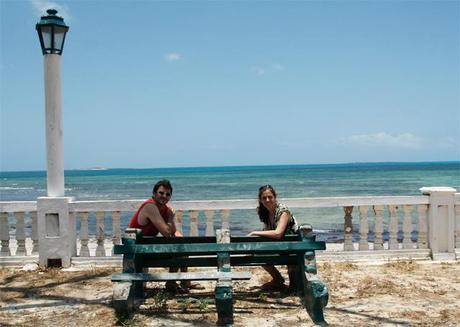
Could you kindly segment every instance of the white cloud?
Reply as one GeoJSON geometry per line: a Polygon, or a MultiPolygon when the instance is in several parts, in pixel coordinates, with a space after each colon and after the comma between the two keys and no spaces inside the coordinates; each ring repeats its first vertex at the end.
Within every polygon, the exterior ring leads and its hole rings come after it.
{"type": "Polygon", "coordinates": [[[382,146],[386,147],[407,148],[417,149],[421,147],[422,143],[422,139],[410,133],[395,134],[391,134],[384,132],[379,133],[367,134],[354,135],[346,137],[341,138],[337,141],[342,144],[347,144],[365,146],[382,146]]]}
{"type": "Polygon", "coordinates": [[[281,72],[285,70],[285,67],[282,65],[278,63],[272,63],[274,64],[270,64],[261,66],[255,66],[251,67],[251,72],[255,74],[260,76],[262,75],[276,73],[281,72]]]}
{"type": "Polygon", "coordinates": [[[180,54],[172,52],[173,53],[169,53],[165,55],[165,60],[169,62],[172,62],[181,60],[182,58],[180,54]]]}
{"type": "Polygon", "coordinates": [[[273,71],[282,71],[286,68],[282,65],[277,63],[273,64],[272,63],[271,67],[273,71]]]}
{"type": "Polygon", "coordinates": [[[257,75],[264,75],[266,70],[261,67],[255,66],[251,68],[251,71],[257,75]]]}
{"type": "Polygon", "coordinates": [[[30,2],[33,8],[34,12],[34,14],[38,17],[42,17],[40,16],[46,15],[46,10],[49,9],[56,9],[58,12],[57,16],[63,17],[67,25],[71,20],[72,19],[69,11],[67,6],[56,3],[56,2],[44,0],[31,0],[30,2]]]}

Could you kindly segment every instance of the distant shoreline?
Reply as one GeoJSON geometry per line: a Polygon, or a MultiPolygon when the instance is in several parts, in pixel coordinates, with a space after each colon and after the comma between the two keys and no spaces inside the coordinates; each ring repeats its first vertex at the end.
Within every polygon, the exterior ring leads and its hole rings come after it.
{"type": "MultiPolygon", "coordinates": [[[[86,168],[77,168],[65,169],[65,172],[80,171],[96,171],[135,170],[139,171],[146,170],[156,170],[160,171],[177,170],[198,170],[202,169],[206,170],[235,169],[256,169],[265,168],[269,169],[296,168],[322,168],[331,167],[335,168],[364,167],[400,166],[407,165],[417,166],[430,165],[443,165],[458,164],[460,169],[460,160],[458,161],[403,161],[367,162],[330,163],[300,164],[279,164],[257,165],[250,165],[204,166],[188,166],[166,167],[137,167],[131,168],[98,166],[86,168]]],[[[46,170],[22,170],[18,171],[8,170],[0,171],[0,177],[5,173],[46,173],[46,170]]]]}

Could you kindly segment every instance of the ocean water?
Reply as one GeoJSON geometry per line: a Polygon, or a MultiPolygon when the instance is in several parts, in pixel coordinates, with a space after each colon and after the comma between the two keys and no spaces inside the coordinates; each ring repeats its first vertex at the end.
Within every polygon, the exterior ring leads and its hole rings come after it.
{"type": "MultiPolygon", "coordinates": [[[[65,194],[79,200],[139,199],[147,199],[151,194],[153,184],[158,180],[164,178],[171,180],[174,189],[173,200],[245,199],[257,199],[257,192],[260,185],[270,184],[276,189],[279,198],[301,197],[354,196],[385,195],[420,195],[419,188],[426,186],[447,186],[455,188],[460,191],[460,162],[426,162],[422,163],[364,163],[342,164],[298,165],[219,167],[183,168],[133,169],[77,170],[65,171],[65,194]]],[[[33,172],[0,172],[0,201],[15,201],[34,200],[40,196],[46,196],[46,172],[41,171],[33,172]]],[[[343,212],[342,208],[300,209],[294,208],[293,212],[300,223],[310,223],[330,239],[340,239],[343,227],[343,212]]],[[[234,235],[244,234],[261,226],[254,210],[234,210],[231,214],[231,230],[234,235]]],[[[122,213],[122,227],[125,227],[132,213],[122,213]]],[[[201,212],[199,219],[205,220],[201,212]]],[[[185,216],[184,230],[187,231],[185,216]]]]}

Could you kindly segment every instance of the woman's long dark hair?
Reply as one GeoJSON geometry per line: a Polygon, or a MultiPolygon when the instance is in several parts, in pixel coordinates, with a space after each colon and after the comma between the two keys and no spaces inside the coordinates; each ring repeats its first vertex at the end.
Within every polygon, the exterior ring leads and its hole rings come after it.
{"type": "Polygon", "coordinates": [[[264,185],[259,188],[258,198],[259,202],[259,206],[257,208],[257,212],[259,216],[261,222],[268,226],[270,225],[268,209],[262,204],[260,200],[262,193],[266,191],[266,190],[270,190],[276,200],[277,195],[274,189],[271,185],[264,185]]]}

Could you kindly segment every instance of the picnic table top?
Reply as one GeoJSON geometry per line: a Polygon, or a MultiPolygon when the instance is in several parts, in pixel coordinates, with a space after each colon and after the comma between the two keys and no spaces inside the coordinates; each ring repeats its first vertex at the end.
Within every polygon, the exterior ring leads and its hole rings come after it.
{"type": "Polygon", "coordinates": [[[325,250],[326,246],[324,241],[316,241],[307,239],[301,240],[293,240],[273,242],[260,242],[256,241],[250,242],[211,243],[191,242],[187,243],[183,238],[173,238],[180,241],[176,243],[138,244],[131,244],[115,245],[114,250],[114,254],[139,253],[166,253],[164,254],[178,253],[201,254],[213,252],[243,253],[278,252],[307,251],[318,250],[325,250]]]}

